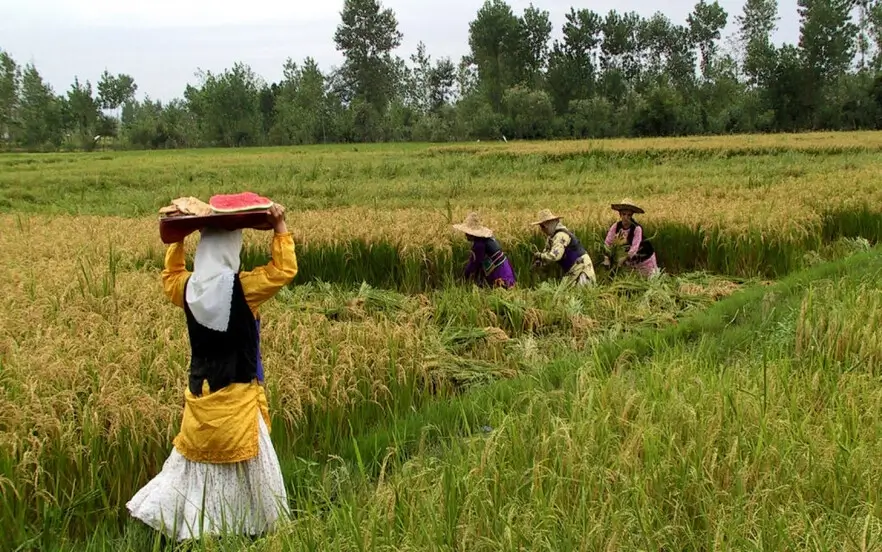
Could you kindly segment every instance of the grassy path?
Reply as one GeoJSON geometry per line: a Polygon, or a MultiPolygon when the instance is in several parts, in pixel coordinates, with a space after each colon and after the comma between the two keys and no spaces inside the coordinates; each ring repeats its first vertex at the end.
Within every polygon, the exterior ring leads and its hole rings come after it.
{"type": "MultiPolygon", "coordinates": [[[[882,237],[882,132],[737,137],[442,145],[425,144],[0,156],[0,291],[6,310],[0,321],[0,550],[164,550],[149,531],[130,521],[121,505],[161,467],[177,429],[188,351],[183,316],[162,295],[158,274],[164,249],[158,238],[156,210],[172,198],[252,189],[288,206],[301,268],[298,279],[261,311],[275,440],[297,516],[280,534],[254,542],[203,543],[198,550],[604,549],[872,549],[880,532],[880,502],[874,487],[882,461],[878,368],[882,360],[878,240],[882,237]],[[542,242],[529,223],[543,206],[559,212],[599,261],[600,242],[615,217],[608,204],[629,195],[648,212],[640,217],[668,274],[653,282],[617,280],[592,290],[559,290],[529,268],[532,249],[542,242]],[[450,225],[476,209],[512,258],[522,285],[513,292],[472,290],[456,281],[468,244],[450,225]]],[[[267,234],[246,231],[243,267],[266,261],[267,234]]]]}
{"type": "MultiPolygon", "coordinates": [[[[865,300],[880,301],[882,257],[876,249],[791,275],[772,286],[757,286],[735,294],[669,328],[600,343],[591,353],[564,354],[527,376],[487,384],[455,398],[430,402],[416,412],[389,417],[381,426],[354,436],[326,462],[312,463],[285,458],[290,476],[297,478],[293,499],[300,513],[281,533],[253,544],[255,550],[324,550],[577,548],[774,549],[813,548],[862,549],[879,545],[882,499],[874,489],[882,456],[877,415],[882,402],[874,369],[860,360],[882,358],[880,325],[854,336],[859,324],[846,325],[865,300]],[[810,298],[822,293],[827,301],[812,306],[810,298]]],[[[149,532],[131,522],[122,541],[108,533],[95,535],[89,549],[136,549],[152,541],[149,532]]],[[[225,541],[203,545],[212,550],[234,550],[241,542],[225,541]]]]}

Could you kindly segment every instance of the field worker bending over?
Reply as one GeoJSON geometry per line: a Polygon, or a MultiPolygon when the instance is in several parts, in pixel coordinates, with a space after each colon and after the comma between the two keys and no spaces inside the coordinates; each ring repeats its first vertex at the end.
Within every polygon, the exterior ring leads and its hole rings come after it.
{"type": "Polygon", "coordinates": [[[547,237],[547,243],[544,251],[534,253],[535,265],[539,265],[552,262],[557,262],[564,272],[564,280],[570,284],[579,285],[596,285],[596,277],[592,262],[586,250],[576,236],[560,222],[561,217],[554,215],[548,208],[539,212],[539,219],[532,224],[538,225],[547,237]]]}
{"type": "MultiPolygon", "coordinates": [[[[611,247],[616,239],[623,241],[628,255],[624,260],[624,266],[634,269],[644,276],[649,277],[658,271],[656,256],[652,245],[649,240],[645,239],[642,226],[632,219],[635,213],[642,214],[646,212],[628,199],[624,199],[620,203],[612,204],[611,208],[619,213],[620,219],[609,228],[605,241],[606,247],[611,247]]],[[[604,264],[608,265],[612,262],[606,257],[604,264]]]]}
{"type": "Polygon", "coordinates": [[[516,280],[514,272],[510,262],[490,229],[482,225],[477,213],[470,213],[462,224],[453,225],[453,228],[466,234],[467,239],[473,243],[469,261],[465,268],[464,273],[465,278],[476,280],[478,285],[485,286],[511,288],[515,286],[516,280]]]}
{"type": "Polygon", "coordinates": [[[268,215],[274,229],[270,262],[249,272],[239,271],[243,232],[204,228],[195,253],[193,274],[186,271],[183,240],[168,247],[162,278],[164,290],[171,302],[184,310],[191,351],[188,383],[180,431],[173,441],[174,446],[160,473],[135,494],[126,506],[134,517],[175,540],[198,539],[203,535],[229,532],[255,536],[270,531],[281,516],[289,512],[281,470],[270,436],[270,418],[264,388],[258,381],[259,335],[256,320],[258,307],[293,280],[298,270],[293,239],[286,226],[283,206],[273,204],[268,215]]]}

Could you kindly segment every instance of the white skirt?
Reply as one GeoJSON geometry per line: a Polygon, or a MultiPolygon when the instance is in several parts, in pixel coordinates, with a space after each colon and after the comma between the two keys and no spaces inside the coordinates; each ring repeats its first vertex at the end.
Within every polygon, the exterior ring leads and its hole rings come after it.
{"type": "Polygon", "coordinates": [[[286,492],[279,463],[263,418],[258,412],[259,430],[259,448],[257,457],[242,462],[227,464],[215,464],[189,461],[174,448],[159,474],[138,491],[127,504],[130,514],[155,529],[176,540],[197,539],[206,534],[217,535],[234,533],[254,536],[269,532],[280,518],[289,514],[286,492]]]}

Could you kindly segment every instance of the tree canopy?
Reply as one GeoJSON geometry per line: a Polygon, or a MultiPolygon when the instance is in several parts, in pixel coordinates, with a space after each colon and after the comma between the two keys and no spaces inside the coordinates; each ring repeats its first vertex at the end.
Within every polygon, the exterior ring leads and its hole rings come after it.
{"type": "Polygon", "coordinates": [[[551,13],[534,4],[517,13],[505,0],[486,0],[468,24],[468,54],[459,59],[431,55],[423,41],[409,55],[400,51],[403,37],[395,12],[377,0],[345,0],[332,40],[345,59],[341,66],[323,69],[310,57],[286,60],[281,81],[268,83],[241,62],[218,74],[198,72],[198,84],[188,85],[179,99],[164,103],[136,96],[139,90],[132,75],[105,70],[95,86],[77,78],[63,94],[52,90],[33,65],[22,66],[0,48],[0,147],[36,150],[95,147],[96,135],[115,137],[117,148],[229,147],[371,141],[445,141],[487,139],[527,139],[869,129],[882,127],[882,0],[798,0],[799,38],[796,44],[775,44],[772,38],[780,18],[776,0],[746,0],[739,14],[730,14],[717,1],[699,0],[683,21],[674,21],[659,10],[649,15],[613,10],[603,13],[575,6],[565,13],[559,38],[552,40],[551,13]],[[722,32],[731,23],[736,33],[727,41],[722,32]]]}

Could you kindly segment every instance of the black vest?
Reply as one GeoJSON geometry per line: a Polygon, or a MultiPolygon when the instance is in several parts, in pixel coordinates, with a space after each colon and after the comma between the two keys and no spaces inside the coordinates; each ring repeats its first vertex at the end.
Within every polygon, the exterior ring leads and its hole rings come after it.
{"type": "MultiPolygon", "coordinates": [[[[650,258],[654,254],[654,249],[650,241],[644,238],[638,247],[638,250],[634,258],[635,262],[642,262],[650,258]]],[[[630,227],[627,231],[627,240],[626,242],[627,248],[630,248],[633,242],[634,235],[636,228],[640,227],[642,231],[642,226],[633,221],[630,227]]],[[[616,223],[616,233],[620,233],[623,228],[621,221],[616,223]]]]}
{"type": "Polygon", "coordinates": [[[184,305],[191,348],[191,359],[189,373],[189,391],[196,396],[201,396],[203,381],[207,380],[212,393],[232,383],[249,383],[257,377],[258,351],[258,342],[257,329],[254,316],[246,301],[238,273],[234,280],[229,326],[225,332],[219,332],[203,326],[196,321],[186,302],[186,290],[184,305]]]}
{"type": "Polygon", "coordinates": [[[562,257],[558,262],[561,267],[565,272],[570,270],[581,257],[587,253],[586,250],[574,233],[566,229],[560,228],[555,231],[552,236],[552,240],[558,233],[562,232],[566,233],[570,238],[570,242],[566,248],[562,257]]]}
{"type": "Polygon", "coordinates": [[[490,257],[498,253],[502,249],[501,246],[497,240],[491,237],[492,238],[484,238],[486,256],[490,257]]]}

